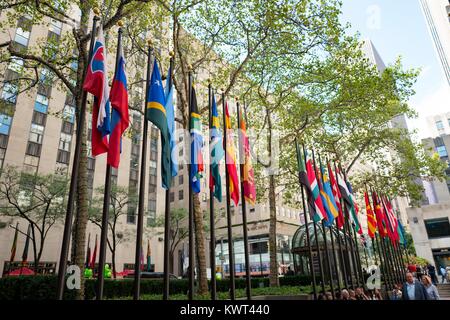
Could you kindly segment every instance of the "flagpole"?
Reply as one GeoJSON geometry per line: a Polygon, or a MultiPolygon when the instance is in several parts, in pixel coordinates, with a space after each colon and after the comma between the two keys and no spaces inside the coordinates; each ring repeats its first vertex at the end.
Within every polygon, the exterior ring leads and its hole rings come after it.
{"type": "MultiPolygon", "coordinates": [[[[323,218],[322,220],[322,230],[324,245],[325,255],[325,259],[327,264],[327,268],[329,280],[333,298],[335,296],[333,280],[331,267],[331,263],[329,255],[327,240],[325,222],[323,218]]],[[[314,166],[315,173],[318,185],[322,182],[318,179],[321,179],[321,174],[319,175],[317,169],[314,149],[312,149],[312,153],[314,166]]],[[[319,166],[320,164],[321,166],[320,155],[318,155],[319,159],[319,166]]],[[[319,192],[319,197],[321,197],[320,193],[319,192]]]]}
{"type": "MultiPolygon", "coordinates": [[[[357,283],[358,285],[361,280],[361,285],[364,285],[359,253],[358,245],[355,228],[351,222],[350,224],[350,214],[347,207],[346,213],[347,215],[347,227],[349,234],[352,251],[353,254],[354,268],[356,272],[356,277],[357,283]]],[[[339,165],[344,177],[344,181],[347,185],[347,176],[345,170],[343,170],[340,164],[339,165]]],[[[356,211],[356,207],[354,210],[356,211]]]]}
{"type": "MultiPolygon", "coordinates": [[[[318,259],[319,265],[319,269],[321,277],[321,281],[322,293],[325,294],[325,279],[320,250],[320,248],[318,236],[317,227],[316,223],[312,217],[312,221],[314,230],[315,241],[318,259]]],[[[307,155],[306,150],[304,145],[303,144],[303,149],[304,157],[305,169],[307,165],[307,155]]],[[[310,215],[311,213],[311,209],[313,208],[310,208],[310,215]]]]}
{"type": "MultiPolygon", "coordinates": [[[[164,240],[164,279],[163,281],[164,283],[163,300],[169,300],[170,287],[169,270],[170,260],[169,262],[170,254],[170,245],[169,241],[170,233],[170,222],[171,218],[170,207],[170,187],[168,187],[165,192],[165,205],[164,240]]],[[[173,78],[174,54],[173,50],[169,53],[170,55],[170,65],[169,67],[170,73],[167,86],[170,92],[172,86],[173,78]]],[[[172,163],[172,154],[171,156],[171,165],[172,163]]],[[[171,176],[172,179],[172,173],[171,176]]]]}
{"type": "MultiPolygon", "coordinates": [[[[338,259],[336,259],[336,255],[335,253],[336,269],[338,282],[338,286],[339,290],[341,290],[341,286],[339,273],[338,272],[337,261],[339,260],[340,262],[343,274],[343,286],[348,287],[346,266],[343,254],[341,241],[339,227],[338,229],[338,224],[336,221],[336,226],[334,227],[336,231],[336,236],[338,244],[339,250],[338,248],[339,254],[338,259]]],[[[331,168],[329,164],[329,161],[330,160],[326,159],[327,164],[327,168],[329,176],[331,176],[331,168]]],[[[332,228],[331,226],[330,231],[331,235],[332,239],[333,239],[333,233],[332,228]]],[[[341,210],[342,212],[342,207],[341,203],[339,203],[341,210]]],[[[341,214],[341,212],[338,213],[341,214]]],[[[332,241],[333,244],[333,240],[332,241]]]]}
{"type": "MultiPolygon", "coordinates": [[[[333,232],[332,228],[333,226],[331,223],[329,227],[330,235],[330,239],[333,259],[333,263],[334,269],[336,276],[337,284],[339,291],[341,290],[340,277],[339,278],[338,268],[338,264],[335,249],[333,232]]],[[[320,167],[320,170],[322,170],[322,164],[320,154],[318,154],[319,163],[320,167]]],[[[335,298],[335,294],[333,286],[332,288],[332,293],[335,298]]],[[[324,227],[324,233],[325,231],[325,225],[324,227]]],[[[330,271],[331,273],[333,272],[331,271],[330,271]]]]}
{"type": "MultiPolygon", "coordinates": [[[[344,264],[348,261],[348,266],[349,268],[348,273],[348,277],[349,283],[347,283],[346,284],[348,289],[348,284],[352,287],[354,287],[352,272],[352,269],[354,269],[354,266],[352,262],[353,260],[353,256],[351,250],[351,248],[349,251],[349,247],[348,243],[350,240],[348,235],[347,234],[347,223],[348,217],[347,206],[341,195],[340,199],[343,216],[343,232],[345,248],[345,254],[344,258],[346,257],[346,259],[344,259],[344,264]]],[[[340,175],[336,174],[336,183],[337,181],[338,187],[339,185],[339,176],[340,175]]],[[[334,164],[335,172],[338,173],[336,163],[334,161],[334,164]]],[[[350,242],[350,248],[351,244],[350,242]]]]}
{"type": "MultiPolygon", "coordinates": [[[[81,152],[82,138],[82,134],[84,131],[87,96],[87,92],[83,89],[82,92],[80,108],[77,113],[77,123],[76,138],[73,162],[72,167],[71,176],[65,220],[61,250],[60,254],[58,274],[57,297],[58,300],[63,300],[65,280],[71,233],[72,229],[74,203],[76,194],[79,165],[81,152]]],[[[91,60],[95,39],[97,21],[99,21],[100,10],[97,8],[93,8],[94,15],[88,57],[88,61],[91,60]]],[[[85,77],[87,68],[87,66],[84,71],[83,78],[85,77]]]]}
{"type": "MultiPolygon", "coordinates": [[[[301,184],[300,171],[298,177],[301,189],[302,201],[304,218],[305,222],[304,227],[305,225],[306,236],[308,247],[309,258],[310,270],[310,274],[312,277],[314,300],[317,300],[317,288],[315,271],[312,256],[311,240],[310,239],[308,220],[307,208],[305,200],[304,189],[302,182],[301,184]]],[[[297,140],[295,140],[296,145],[297,157],[297,161],[299,164],[302,159],[299,159],[300,152],[297,140]]]]}
{"type": "MultiPolygon", "coordinates": [[[[215,225],[214,202],[214,193],[213,186],[210,185],[209,199],[210,203],[210,254],[211,276],[211,300],[216,300],[217,296],[216,291],[216,279],[215,275],[216,271],[215,254],[215,225]]],[[[210,138],[210,142],[209,155],[210,161],[209,170],[210,178],[211,180],[213,167],[212,162],[213,161],[212,156],[211,144],[212,140],[212,134],[211,130],[213,125],[212,116],[212,103],[213,91],[211,81],[208,86],[208,100],[209,118],[210,138]]]]}
{"type": "MultiPolygon", "coordinates": [[[[101,228],[100,244],[99,253],[99,261],[97,285],[97,291],[96,300],[102,300],[103,296],[104,284],[104,269],[106,258],[106,254],[107,238],[108,228],[109,210],[111,194],[111,175],[112,169],[111,165],[107,163],[106,168],[104,197],[103,200],[103,206],[101,228]]],[[[120,57],[120,48],[122,40],[122,29],[123,23],[120,19],[117,24],[119,26],[118,33],[118,37],[116,57],[115,68],[115,73],[117,73],[118,66],[120,57]]]]}
{"type": "MultiPolygon", "coordinates": [[[[189,187],[189,237],[189,286],[188,299],[193,300],[194,295],[195,267],[194,258],[195,260],[194,245],[194,213],[193,200],[192,181],[189,181],[188,185],[189,187]]],[[[189,108],[189,125],[188,123],[190,133],[192,129],[191,120],[193,95],[192,84],[192,67],[190,64],[188,67],[188,84],[189,88],[188,91],[189,99],[188,97],[189,108]]],[[[190,178],[191,167],[190,158],[187,165],[188,169],[188,174],[190,178]]],[[[189,153],[191,156],[191,143],[189,143],[189,153]]]]}
{"type": "Polygon", "coordinates": [[[230,299],[235,301],[235,286],[234,253],[233,247],[232,228],[232,224],[230,206],[230,192],[229,188],[230,184],[227,163],[228,165],[227,156],[227,147],[226,149],[227,141],[227,133],[226,116],[225,105],[226,107],[225,98],[225,94],[223,89],[222,92],[222,98],[223,116],[224,136],[223,141],[225,153],[225,165],[226,187],[226,203],[227,225],[228,240],[229,262],[230,286],[230,299]]]}
{"type": "Polygon", "coordinates": [[[244,188],[244,170],[245,158],[244,143],[240,125],[242,120],[240,117],[240,107],[237,96],[236,99],[237,103],[237,119],[238,125],[239,143],[240,147],[239,151],[240,157],[240,176],[242,213],[243,232],[244,250],[245,261],[246,275],[246,288],[247,300],[251,300],[251,286],[250,267],[250,263],[248,245],[247,215],[246,208],[246,204],[244,188]]]}
{"type": "Polygon", "coordinates": [[[144,211],[146,176],[147,145],[148,135],[148,121],[147,117],[148,109],[146,105],[148,100],[150,83],[152,68],[152,62],[153,45],[151,40],[148,40],[147,60],[146,91],[144,109],[144,121],[143,130],[141,162],[140,180],[139,189],[138,212],[137,230],[136,241],[135,255],[134,278],[134,300],[140,300],[140,277],[141,273],[140,264],[140,255],[142,246],[144,211]]]}

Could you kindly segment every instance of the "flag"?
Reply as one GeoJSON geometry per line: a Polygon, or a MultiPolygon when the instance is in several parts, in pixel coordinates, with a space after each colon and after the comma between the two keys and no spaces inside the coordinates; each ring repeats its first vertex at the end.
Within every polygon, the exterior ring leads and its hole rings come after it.
{"type": "MultiPolygon", "coordinates": [[[[311,213],[314,207],[314,199],[312,193],[310,182],[309,182],[305,164],[304,158],[300,149],[297,142],[296,142],[297,164],[298,165],[299,177],[300,182],[305,190],[308,201],[309,208],[311,213]]],[[[306,208],[303,209],[306,211],[306,208]]]]}
{"type": "Polygon", "coordinates": [[[222,200],[222,188],[221,177],[219,168],[219,164],[224,155],[222,136],[219,130],[220,125],[217,107],[214,95],[212,95],[211,118],[211,139],[210,143],[211,163],[211,169],[209,185],[210,189],[214,189],[214,195],[220,203],[222,200]]]}
{"type": "MultiPolygon", "coordinates": [[[[27,261],[29,248],[29,244],[31,235],[31,224],[29,224],[27,232],[27,234],[26,238],[23,252],[22,257],[22,263],[26,263],[27,261]]],[[[36,265],[35,267],[37,267],[36,265]]]]}
{"type": "Polygon", "coordinates": [[[89,261],[91,253],[90,244],[90,232],[88,236],[86,255],[85,266],[85,268],[89,268],[89,261]]]}
{"type": "Polygon", "coordinates": [[[368,233],[369,237],[373,239],[375,237],[376,227],[376,220],[370,202],[367,192],[364,193],[364,194],[366,209],[367,221],[368,229],[368,233]]]}
{"type": "Polygon", "coordinates": [[[95,43],[91,61],[88,66],[83,88],[86,91],[90,93],[94,96],[94,101],[92,113],[92,135],[91,139],[92,143],[92,155],[96,156],[100,154],[108,152],[109,145],[107,137],[110,132],[110,108],[109,93],[107,73],[107,64],[105,43],[102,26],[100,24],[99,34],[95,43]]]}
{"type": "Polygon", "coordinates": [[[338,208],[331,188],[330,181],[328,176],[328,172],[321,165],[321,194],[323,203],[326,210],[328,219],[325,224],[326,226],[331,227],[333,223],[335,218],[339,216],[338,208]]]}
{"type": "Polygon", "coordinates": [[[405,249],[407,246],[407,244],[405,236],[405,231],[403,226],[400,220],[398,220],[398,227],[399,239],[399,243],[404,246],[405,249]]]}
{"type": "Polygon", "coordinates": [[[388,223],[388,234],[390,239],[392,243],[396,245],[399,239],[398,228],[398,221],[393,210],[391,203],[384,197],[382,197],[382,201],[384,205],[385,210],[387,219],[386,220],[388,223]]]}
{"type": "Polygon", "coordinates": [[[239,183],[236,164],[236,154],[234,145],[231,121],[228,109],[228,103],[226,103],[225,108],[225,120],[226,126],[225,130],[226,138],[226,147],[225,145],[226,154],[225,156],[227,169],[229,180],[229,188],[230,196],[233,200],[236,206],[238,205],[239,201],[239,183]]]}
{"type": "Polygon", "coordinates": [[[192,89],[192,106],[190,118],[191,140],[191,163],[190,182],[192,186],[192,190],[195,194],[200,192],[200,179],[204,170],[204,165],[202,153],[203,140],[202,136],[201,119],[198,109],[196,94],[194,86],[192,89]]]}
{"type": "Polygon", "coordinates": [[[313,212],[314,210],[313,221],[318,222],[327,218],[325,209],[320,195],[320,191],[318,183],[316,176],[315,169],[313,168],[312,159],[307,156],[306,169],[309,182],[310,182],[310,186],[314,203],[313,212]]]}
{"type": "Polygon", "coordinates": [[[167,122],[168,129],[170,140],[170,144],[171,176],[173,177],[177,176],[178,172],[178,155],[176,149],[175,124],[175,114],[173,101],[174,87],[172,83],[172,63],[169,68],[164,91],[165,99],[165,106],[167,122]]]}
{"type": "Polygon", "coordinates": [[[170,188],[172,175],[171,177],[170,140],[165,106],[166,104],[164,91],[163,89],[161,77],[157,61],[155,59],[148,91],[147,112],[147,120],[152,122],[160,131],[161,135],[161,171],[162,187],[166,189],[170,188]]]}
{"type": "Polygon", "coordinates": [[[351,205],[350,210],[353,222],[354,227],[356,232],[360,234],[362,234],[362,229],[358,219],[358,215],[359,209],[356,202],[351,185],[349,181],[346,181],[349,193],[349,196],[351,200],[351,205]]]}
{"type": "Polygon", "coordinates": [[[147,251],[147,271],[150,272],[151,270],[151,253],[150,240],[148,240],[147,251]]]}
{"type": "Polygon", "coordinates": [[[381,207],[381,204],[379,203],[377,194],[374,191],[372,194],[373,203],[375,208],[375,212],[377,224],[378,231],[380,235],[380,236],[384,238],[387,234],[387,231],[385,227],[384,220],[384,214],[381,207]]]}
{"type": "Polygon", "coordinates": [[[243,188],[245,200],[250,204],[254,205],[256,200],[256,187],[254,179],[254,169],[253,171],[251,156],[249,140],[246,130],[246,123],[242,113],[240,108],[239,113],[240,125],[239,123],[241,140],[240,143],[240,154],[244,156],[243,173],[243,188]]]}
{"type": "Polygon", "coordinates": [[[129,125],[128,96],[127,85],[127,80],[125,72],[125,60],[122,46],[120,44],[117,67],[111,89],[110,96],[110,102],[112,107],[111,124],[111,131],[109,143],[109,148],[107,162],[110,165],[115,168],[119,168],[120,156],[122,149],[122,136],[129,125]]]}
{"type": "Polygon", "coordinates": [[[331,167],[330,163],[328,163],[328,169],[330,176],[330,181],[332,189],[333,197],[334,195],[336,206],[337,204],[338,212],[338,216],[336,220],[337,228],[342,229],[344,225],[344,217],[341,204],[340,202],[341,196],[340,190],[332,170],[331,167]]]}
{"type": "Polygon", "coordinates": [[[350,197],[350,192],[348,189],[348,187],[344,178],[344,177],[340,171],[339,168],[336,168],[337,182],[338,180],[339,189],[342,199],[350,206],[354,205],[353,204],[353,202],[350,197]]]}
{"type": "Polygon", "coordinates": [[[18,231],[18,229],[19,223],[16,223],[16,226],[13,241],[11,249],[11,252],[9,261],[12,262],[14,261],[17,247],[18,231]]]}
{"type": "Polygon", "coordinates": [[[94,272],[95,268],[96,259],[98,243],[97,239],[97,235],[96,234],[95,240],[95,244],[94,249],[91,260],[90,265],[90,267],[94,272]]]}

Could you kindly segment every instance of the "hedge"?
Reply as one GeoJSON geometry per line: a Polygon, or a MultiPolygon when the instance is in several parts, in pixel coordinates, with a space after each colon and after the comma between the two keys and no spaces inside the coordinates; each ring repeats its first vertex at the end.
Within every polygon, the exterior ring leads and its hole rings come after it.
{"type": "MultiPolygon", "coordinates": [[[[57,276],[22,276],[20,277],[10,277],[0,278],[0,300],[51,300],[56,298],[57,276]]],[[[126,297],[133,295],[133,289],[134,279],[105,279],[104,288],[104,298],[126,297]]],[[[141,282],[140,294],[161,294],[163,290],[163,279],[143,279],[141,282]]],[[[297,276],[288,276],[280,278],[280,286],[306,286],[311,284],[311,276],[299,275],[297,276]]],[[[189,284],[187,279],[170,280],[170,294],[187,294],[189,284]]],[[[86,299],[93,299],[95,296],[96,279],[86,279],[85,284],[85,293],[86,299]]],[[[252,278],[252,288],[269,287],[269,278],[252,278]]],[[[217,280],[217,292],[227,292],[229,289],[229,279],[217,280]]],[[[236,289],[242,289],[246,287],[246,278],[238,278],[235,282],[236,289]]],[[[65,294],[64,299],[74,299],[75,295],[75,290],[65,290],[65,294]]]]}

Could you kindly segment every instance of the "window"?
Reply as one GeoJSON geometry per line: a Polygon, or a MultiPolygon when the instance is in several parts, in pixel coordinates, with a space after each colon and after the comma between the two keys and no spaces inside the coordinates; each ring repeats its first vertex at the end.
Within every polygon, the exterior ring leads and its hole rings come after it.
{"type": "Polygon", "coordinates": [[[19,58],[11,58],[11,60],[9,64],[8,65],[8,69],[17,73],[21,73],[23,69],[24,63],[23,59],[19,58]]]}
{"type": "Polygon", "coordinates": [[[15,42],[16,42],[24,46],[28,46],[28,43],[30,35],[30,31],[22,29],[22,27],[18,27],[16,31],[15,40],[14,38],[15,42]]]}
{"type": "Polygon", "coordinates": [[[70,147],[72,136],[73,135],[65,134],[66,133],[61,133],[61,135],[59,145],[59,149],[62,150],[67,151],[65,152],[70,152],[70,147]]]}
{"type": "Polygon", "coordinates": [[[135,224],[136,222],[136,208],[135,206],[129,205],[127,209],[127,223],[130,224],[135,224]]]}
{"type": "Polygon", "coordinates": [[[448,217],[444,217],[446,218],[439,218],[435,219],[425,220],[424,221],[428,236],[429,239],[444,237],[450,237],[450,225],[448,217]]]}
{"type": "Polygon", "coordinates": [[[95,170],[95,159],[93,158],[88,158],[88,162],[87,164],[88,170],[93,171],[95,170]]]}
{"type": "Polygon", "coordinates": [[[44,126],[35,124],[31,124],[30,134],[29,141],[37,143],[42,144],[44,130],[44,126]]]}
{"type": "Polygon", "coordinates": [[[179,185],[183,185],[184,181],[183,175],[179,175],[178,177],[178,181],[179,185]]]}
{"type": "Polygon", "coordinates": [[[174,202],[175,197],[174,192],[170,192],[169,196],[169,200],[170,202],[174,202]]]}
{"type": "Polygon", "coordinates": [[[62,23],[59,21],[52,19],[50,23],[49,30],[53,32],[58,35],[61,35],[62,27],[62,23]]]}
{"type": "Polygon", "coordinates": [[[157,153],[152,151],[151,153],[150,151],[150,160],[153,161],[157,161],[157,153]]]}
{"type": "Polygon", "coordinates": [[[6,149],[8,141],[8,136],[6,135],[0,134],[0,148],[5,149],[6,149]]]}
{"type": "Polygon", "coordinates": [[[183,200],[184,198],[184,194],[183,190],[179,190],[179,200],[183,200]]]}
{"type": "Polygon", "coordinates": [[[18,86],[14,84],[9,83],[5,83],[7,84],[4,84],[2,93],[1,98],[1,99],[13,104],[15,104],[17,99],[18,90],[18,86]]]}
{"type": "Polygon", "coordinates": [[[129,179],[132,180],[137,181],[138,179],[138,170],[130,170],[130,175],[129,179]]]}
{"type": "Polygon", "coordinates": [[[27,147],[26,154],[29,155],[37,157],[39,157],[41,152],[41,144],[30,141],[29,140],[27,147]]]}
{"type": "Polygon", "coordinates": [[[62,130],[62,132],[67,134],[71,134],[73,133],[73,129],[74,125],[72,123],[65,121],[63,121],[62,126],[61,132],[62,130]]]}
{"type": "Polygon", "coordinates": [[[149,203],[149,211],[152,212],[156,212],[156,200],[149,200],[148,205],[149,203]]]}
{"type": "Polygon", "coordinates": [[[69,164],[69,161],[70,153],[66,151],[62,150],[58,150],[57,157],[57,162],[65,164],[69,164]]]}
{"type": "Polygon", "coordinates": [[[444,157],[448,157],[448,154],[445,146],[438,146],[436,149],[438,153],[441,158],[444,157]]]}
{"type": "Polygon", "coordinates": [[[46,120],[46,114],[41,113],[36,111],[33,111],[33,114],[32,123],[43,126],[45,126],[46,120]]]}
{"type": "Polygon", "coordinates": [[[444,128],[443,122],[441,120],[437,120],[435,124],[436,124],[436,128],[439,130],[443,130],[444,128]]]}
{"type": "Polygon", "coordinates": [[[65,105],[63,112],[63,118],[64,120],[73,124],[75,120],[75,109],[74,107],[69,105],[65,105]]]}
{"type": "Polygon", "coordinates": [[[48,99],[46,96],[39,94],[38,94],[36,98],[35,105],[34,109],[39,112],[43,113],[47,113],[48,105],[48,99]]]}
{"type": "Polygon", "coordinates": [[[7,135],[9,135],[10,126],[11,126],[12,119],[11,117],[4,114],[0,114],[0,134],[7,135]]]}

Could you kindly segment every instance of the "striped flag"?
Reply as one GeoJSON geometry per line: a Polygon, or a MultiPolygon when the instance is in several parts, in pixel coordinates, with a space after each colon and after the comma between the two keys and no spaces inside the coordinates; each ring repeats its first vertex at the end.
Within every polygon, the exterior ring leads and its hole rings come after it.
{"type": "Polygon", "coordinates": [[[321,191],[322,201],[326,210],[328,218],[325,225],[329,227],[333,225],[334,219],[338,217],[339,213],[337,205],[335,201],[334,195],[333,195],[327,170],[325,170],[321,165],[321,191]]]}
{"type": "Polygon", "coordinates": [[[228,109],[228,102],[225,105],[225,120],[226,126],[225,130],[226,138],[226,144],[225,148],[226,152],[225,157],[228,175],[229,177],[229,190],[231,199],[232,199],[237,207],[239,200],[239,182],[236,164],[236,155],[233,138],[233,134],[232,130],[231,121],[228,109]]]}
{"type": "Polygon", "coordinates": [[[369,237],[373,239],[375,237],[376,227],[376,220],[370,202],[367,192],[364,193],[366,208],[367,219],[368,229],[368,233],[369,237]]]}
{"type": "Polygon", "coordinates": [[[224,157],[223,140],[221,132],[219,130],[220,125],[218,112],[216,102],[214,95],[212,95],[211,115],[212,121],[210,130],[211,130],[210,152],[211,154],[211,165],[212,169],[210,175],[209,188],[214,190],[214,198],[215,196],[220,203],[222,200],[222,185],[219,164],[222,158],[224,157]]]}
{"type": "Polygon", "coordinates": [[[328,162],[328,169],[330,176],[330,181],[332,189],[332,193],[333,193],[338,210],[338,216],[336,220],[337,228],[342,229],[344,225],[344,217],[340,200],[341,199],[341,195],[340,190],[335,177],[331,168],[330,162],[329,164],[328,162]]]}
{"type": "Polygon", "coordinates": [[[243,176],[243,180],[244,196],[246,201],[254,206],[256,199],[256,187],[254,179],[254,171],[252,165],[250,147],[249,139],[247,135],[246,128],[246,123],[240,108],[239,110],[239,116],[240,122],[239,126],[240,130],[240,148],[240,154],[244,156],[244,160],[243,169],[244,169],[243,176]]]}
{"type": "Polygon", "coordinates": [[[320,195],[320,191],[317,179],[316,178],[315,170],[312,163],[312,160],[307,153],[307,159],[306,166],[307,174],[310,185],[311,190],[314,201],[314,208],[315,215],[314,213],[313,219],[315,222],[319,222],[323,219],[327,219],[326,212],[320,195]]]}
{"type": "Polygon", "coordinates": [[[196,94],[194,86],[192,89],[192,108],[190,117],[191,151],[190,182],[192,186],[192,191],[195,193],[199,193],[201,188],[200,184],[200,180],[204,171],[204,164],[202,152],[203,140],[202,135],[201,118],[198,109],[196,94]]]}

